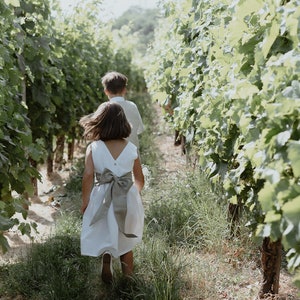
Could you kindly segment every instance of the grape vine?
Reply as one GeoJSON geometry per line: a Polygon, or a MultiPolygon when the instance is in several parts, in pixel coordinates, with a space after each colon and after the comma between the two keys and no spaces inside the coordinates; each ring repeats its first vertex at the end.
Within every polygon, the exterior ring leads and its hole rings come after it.
{"type": "MultiPolygon", "coordinates": [[[[256,237],[269,238],[273,241],[281,240],[287,253],[289,270],[294,271],[300,266],[300,156],[300,126],[299,122],[300,102],[300,47],[300,4],[299,0],[291,1],[256,0],[252,1],[209,1],[205,0],[197,1],[186,0],[176,4],[171,1],[166,6],[166,17],[156,33],[156,41],[148,55],[153,54],[153,64],[149,64],[147,72],[148,84],[155,100],[159,101],[163,106],[171,106],[174,112],[170,119],[173,125],[187,135],[197,152],[201,168],[209,177],[214,186],[221,186],[225,201],[242,206],[250,212],[248,223],[256,237]]],[[[294,279],[299,283],[300,275],[294,279]]]]}

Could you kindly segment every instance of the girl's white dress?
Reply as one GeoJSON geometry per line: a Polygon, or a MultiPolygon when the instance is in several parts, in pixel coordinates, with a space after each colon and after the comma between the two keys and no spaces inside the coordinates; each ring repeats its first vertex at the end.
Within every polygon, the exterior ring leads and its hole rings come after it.
{"type": "MultiPolygon", "coordinates": [[[[132,250],[137,243],[141,242],[142,238],[144,222],[144,211],[140,195],[134,183],[129,190],[127,196],[127,215],[126,220],[129,220],[131,231],[136,237],[127,237],[120,231],[114,213],[112,202],[109,208],[107,215],[90,226],[91,221],[101,202],[104,201],[104,196],[110,184],[106,183],[101,185],[95,185],[92,190],[89,203],[83,216],[83,221],[81,235],[81,254],[89,256],[98,256],[107,251],[111,253],[116,258],[132,250]]],[[[117,159],[113,158],[109,150],[102,140],[92,142],[92,155],[95,172],[102,173],[104,169],[108,169],[114,173],[118,177],[122,176],[133,170],[134,161],[138,156],[137,147],[129,141],[117,159]]]]}

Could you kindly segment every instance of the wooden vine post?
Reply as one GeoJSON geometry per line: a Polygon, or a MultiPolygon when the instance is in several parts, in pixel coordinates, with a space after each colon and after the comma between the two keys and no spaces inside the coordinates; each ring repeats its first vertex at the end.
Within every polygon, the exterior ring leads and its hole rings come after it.
{"type": "Polygon", "coordinates": [[[241,212],[241,206],[242,205],[238,204],[229,203],[228,208],[228,220],[230,224],[230,234],[231,238],[235,236],[239,236],[240,232],[239,227],[239,223],[241,212]]]}
{"type": "Polygon", "coordinates": [[[68,152],[68,161],[71,162],[73,161],[74,155],[75,143],[75,139],[71,139],[73,140],[69,141],[67,145],[68,149],[67,154],[68,152]]]}
{"type": "Polygon", "coordinates": [[[60,170],[62,170],[63,164],[64,151],[65,141],[65,135],[63,134],[61,134],[57,136],[56,146],[55,155],[55,169],[60,170]]]}
{"type": "Polygon", "coordinates": [[[279,281],[281,265],[281,261],[282,245],[280,240],[273,242],[269,237],[265,237],[263,241],[262,246],[261,262],[262,266],[263,276],[263,281],[261,289],[258,296],[262,299],[270,295],[278,294],[279,290],[279,281]]]}

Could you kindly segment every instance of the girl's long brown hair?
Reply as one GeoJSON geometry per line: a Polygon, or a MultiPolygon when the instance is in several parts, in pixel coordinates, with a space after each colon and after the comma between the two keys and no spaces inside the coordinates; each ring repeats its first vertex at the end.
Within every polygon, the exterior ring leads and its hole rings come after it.
{"type": "Polygon", "coordinates": [[[84,137],[90,140],[104,140],[102,141],[110,140],[127,138],[131,132],[131,127],[125,115],[123,108],[119,104],[110,102],[105,102],[100,105],[95,113],[90,114],[81,118],[79,123],[84,129],[84,137]]]}

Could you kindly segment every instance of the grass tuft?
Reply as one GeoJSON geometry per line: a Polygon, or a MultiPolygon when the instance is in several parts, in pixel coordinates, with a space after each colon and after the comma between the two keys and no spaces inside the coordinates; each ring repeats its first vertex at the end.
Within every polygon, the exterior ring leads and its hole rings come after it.
{"type": "Polygon", "coordinates": [[[89,257],[80,257],[79,241],[79,237],[63,236],[56,236],[51,238],[44,243],[38,244],[33,244],[25,260],[12,265],[6,269],[6,290],[12,295],[16,296],[20,294],[27,299],[87,299],[89,289],[90,285],[87,279],[91,274],[90,270],[91,266],[89,257]]]}
{"type": "Polygon", "coordinates": [[[146,224],[148,232],[154,234],[158,231],[163,232],[167,237],[169,246],[174,246],[195,248],[199,249],[204,248],[216,247],[218,243],[228,236],[228,225],[226,219],[226,210],[222,205],[218,204],[218,200],[209,190],[208,182],[200,175],[191,173],[183,178],[179,177],[173,182],[169,182],[164,185],[160,185],[158,190],[146,196],[150,198],[147,210],[146,224]]]}

